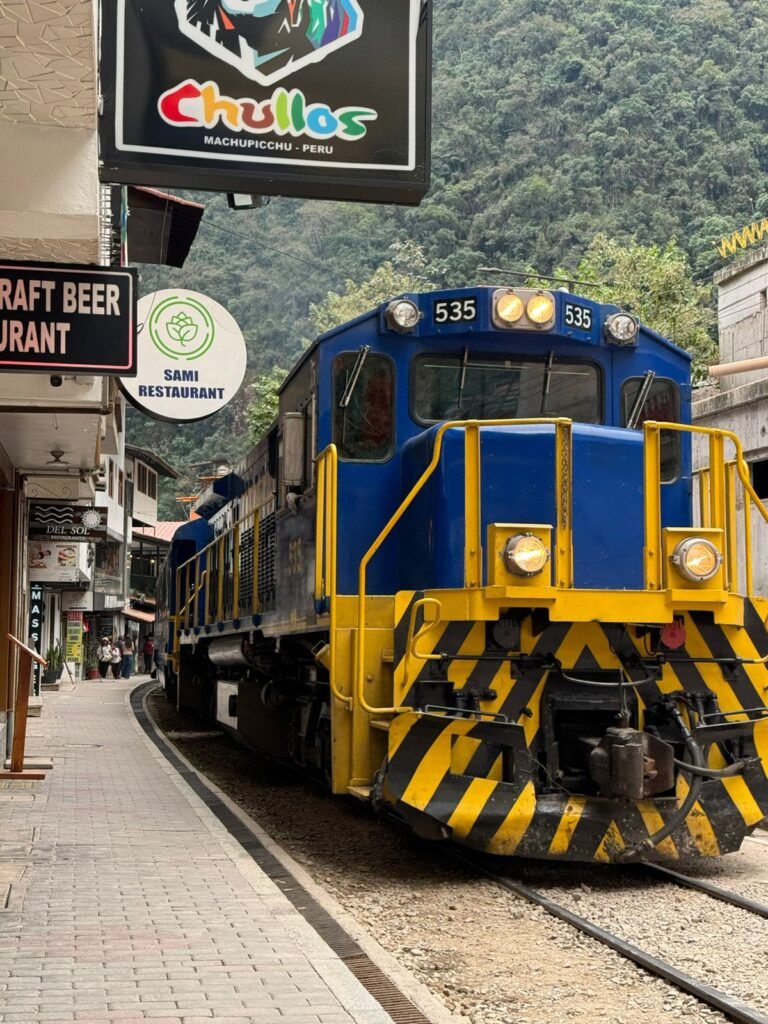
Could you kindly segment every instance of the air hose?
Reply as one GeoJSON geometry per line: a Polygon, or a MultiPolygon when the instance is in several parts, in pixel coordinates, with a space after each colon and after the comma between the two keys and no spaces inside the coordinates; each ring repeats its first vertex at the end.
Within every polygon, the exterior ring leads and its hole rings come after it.
{"type": "Polygon", "coordinates": [[[753,758],[751,759],[737,761],[722,769],[712,769],[696,766],[686,761],[674,759],[674,764],[684,772],[694,776],[699,776],[705,779],[720,779],[732,777],[743,774],[744,770],[754,764],[759,763],[760,758],[753,758]]]}

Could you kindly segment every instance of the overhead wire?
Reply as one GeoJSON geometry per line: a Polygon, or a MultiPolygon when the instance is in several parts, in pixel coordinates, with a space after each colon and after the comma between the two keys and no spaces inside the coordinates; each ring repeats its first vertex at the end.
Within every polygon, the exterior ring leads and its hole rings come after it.
{"type": "Polygon", "coordinates": [[[262,248],[275,253],[285,258],[290,259],[320,271],[325,274],[330,273],[330,268],[269,245],[263,241],[222,226],[215,222],[203,220],[200,226],[211,228],[222,233],[230,235],[248,242],[252,245],[262,248]]]}

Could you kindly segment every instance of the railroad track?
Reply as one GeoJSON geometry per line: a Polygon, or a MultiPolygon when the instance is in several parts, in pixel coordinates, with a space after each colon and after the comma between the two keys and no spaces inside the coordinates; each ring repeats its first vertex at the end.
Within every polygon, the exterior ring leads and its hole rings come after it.
{"type": "MultiPolygon", "coordinates": [[[[549,914],[605,945],[650,973],[666,981],[705,1004],[719,1011],[738,1024],[768,1024],[768,1015],[749,1006],[735,996],[709,985],[682,971],[671,963],[624,939],[584,916],[576,913],[549,896],[517,880],[495,873],[484,864],[464,855],[454,853],[454,858],[465,865],[477,870],[501,887],[545,911],[549,914]]],[[[748,898],[709,882],[691,877],[662,866],[647,863],[640,866],[644,870],[679,885],[705,894],[712,898],[760,917],[768,919],[768,905],[748,898]]]]}
{"type": "MultiPolygon", "coordinates": [[[[676,959],[675,953],[670,948],[657,950],[657,955],[640,946],[651,946],[651,940],[639,935],[634,944],[597,923],[600,919],[599,904],[587,910],[579,903],[580,914],[557,902],[569,903],[568,888],[578,886],[573,880],[573,871],[566,871],[564,879],[560,871],[553,874],[546,872],[541,877],[537,870],[531,884],[498,874],[498,866],[474,857],[467,851],[455,847],[450,852],[449,848],[430,845],[424,857],[429,861],[431,875],[436,861],[454,862],[454,868],[460,865],[466,878],[481,875],[505,889],[517,899],[521,898],[539,907],[569,926],[613,949],[623,958],[668,984],[670,995],[675,989],[686,994],[738,1024],[768,1024],[767,1012],[747,1005],[751,1000],[751,987],[741,989],[741,998],[701,982],[664,958],[676,959]],[[549,896],[549,888],[555,885],[566,890],[562,895],[555,893],[549,896]],[[588,920],[587,914],[592,914],[597,920],[588,920]]],[[[740,913],[750,913],[763,920],[768,917],[768,906],[708,882],[682,875],[668,868],[647,864],[643,864],[625,868],[628,880],[631,872],[639,882],[637,872],[644,872],[643,884],[648,879],[661,884],[657,887],[651,887],[649,891],[661,894],[669,887],[680,885],[695,891],[708,902],[713,899],[732,906],[740,913]]],[[[295,849],[300,861],[308,852],[314,858],[317,844],[324,850],[325,834],[349,828],[349,822],[343,817],[338,820],[334,817],[331,825],[296,841],[286,834],[281,841],[290,849],[295,849]]],[[[272,807],[272,798],[268,793],[266,804],[253,806],[249,812],[260,818],[265,811],[266,827],[278,826],[278,831],[285,829],[284,798],[282,791],[272,807]]],[[[325,797],[321,805],[309,800],[301,813],[313,816],[322,816],[324,809],[335,816],[337,806],[325,797]]],[[[189,740],[205,735],[196,731],[187,732],[169,715],[172,736],[177,736],[181,745],[190,748],[189,740]]],[[[407,851],[400,850],[397,842],[393,842],[392,861],[396,869],[395,878],[401,879],[404,854],[414,856],[414,849],[409,846],[407,851]]],[[[448,911],[456,911],[456,907],[446,905],[457,896],[446,896],[435,916],[436,926],[444,926],[448,911]]],[[[356,845],[357,857],[362,861],[381,853],[379,839],[370,848],[366,845],[356,845]]],[[[600,884],[592,881],[590,876],[591,889],[587,890],[587,902],[598,898],[601,905],[604,898],[610,900],[610,896],[601,890],[600,884]]],[[[435,975],[430,968],[430,974],[421,974],[421,980],[432,989],[435,984],[435,975]]],[[[442,986],[468,985],[467,980],[450,978],[440,982],[442,986]]],[[[520,861],[522,876],[530,882],[532,866],[520,861]]],[[[450,987],[451,994],[454,999],[464,998],[467,990],[450,987]]],[[[236,787],[230,796],[239,802],[242,798],[241,787],[236,787]]],[[[403,825],[396,819],[390,819],[397,828],[393,829],[394,836],[401,833],[403,825]]],[[[411,936],[408,941],[420,946],[424,943],[423,936],[411,936]]],[[[630,1004],[629,1018],[624,1012],[624,1019],[641,1019],[630,1015],[637,1010],[637,1004],[630,1004]]],[[[406,960],[406,968],[418,974],[418,964],[406,960]]],[[[514,1019],[510,1010],[498,1016],[499,1021],[514,1019]]],[[[480,1000],[487,998],[487,993],[479,991],[471,997],[480,1000]]],[[[373,883],[367,873],[364,878],[366,890],[373,883]]],[[[602,978],[609,979],[610,972],[606,966],[602,978]]],[[[599,981],[591,977],[588,984],[594,987],[599,981]]],[[[579,865],[562,865],[566,869],[577,869],[579,865]]],[[[736,954],[726,951],[725,961],[736,954]]],[[[341,889],[348,884],[347,871],[341,889]]],[[[744,921],[737,928],[744,934],[744,921]]],[[[201,766],[197,770],[210,770],[210,766],[201,766]]],[[[504,934],[508,939],[508,923],[504,928],[504,934]]],[[[367,827],[359,831],[368,834],[371,830],[367,827]]],[[[358,911],[353,903],[351,911],[353,915],[358,911]]],[[[397,921],[398,935],[403,922],[397,921]]],[[[236,755],[242,752],[232,744],[236,755]]],[[[610,877],[615,878],[615,869],[611,869],[610,877]]],[[[667,1020],[667,1009],[665,1005],[663,1017],[667,1020]]],[[[320,884],[327,885],[328,878],[324,878],[320,884]]],[[[598,960],[590,950],[590,959],[598,960]]],[[[504,919],[499,914],[499,928],[504,919]]],[[[433,989],[439,997],[439,987],[433,989]]],[[[765,929],[761,919],[759,928],[765,929]]],[[[617,927],[609,921],[609,928],[617,927]]],[[[595,970],[599,980],[600,970],[595,970]]],[[[475,964],[476,971],[482,969],[475,964]]],[[[697,972],[699,968],[689,968],[697,972]]]]}

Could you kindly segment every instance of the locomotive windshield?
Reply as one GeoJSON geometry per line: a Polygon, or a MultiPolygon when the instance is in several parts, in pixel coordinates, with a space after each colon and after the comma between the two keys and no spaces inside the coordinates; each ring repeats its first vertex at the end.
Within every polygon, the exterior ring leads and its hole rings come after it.
{"type": "Polygon", "coordinates": [[[449,419],[508,419],[565,416],[582,423],[599,423],[601,418],[601,394],[599,370],[593,364],[560,360],[552,352],[540,359],[524,358],[504,359],[471,355],[466,350],[461,356],[425,354],[416,358],[413,368],[413,411],[415,419],[422,422],[433,422],[449,419]]]}

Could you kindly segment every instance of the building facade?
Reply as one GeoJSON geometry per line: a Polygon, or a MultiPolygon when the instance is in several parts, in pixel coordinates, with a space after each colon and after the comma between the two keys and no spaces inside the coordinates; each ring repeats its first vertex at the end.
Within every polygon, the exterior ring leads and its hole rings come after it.
{"type": "MultiPolygon", "coordinates": [[[[731,430],[741,439],[750,470],[752,484],[761,499],[768,503],[768,368],[721,376],[719,388],[705,387],[694,392],[693,414],[695,425],[731,430]]],[[[768,356],[768,246],[763,246],[730,263],[715,275],[718,306],[718,330],[720,363],[728,363],[768,356]]],[[[754,585],[757,593],[768,594],[768,526],[753,504],[750,515],[752,539],[754,585]]],[[[707,463],[707,439],[699,436],[694,441],[694,465],[697,469],[707,463]]],[[[744,504],[742,489],[736,488],[737,511],[743,514],[744,504]]],[[[741,584],[745,577],[745,552],[740,551],[741,584]]]]}

